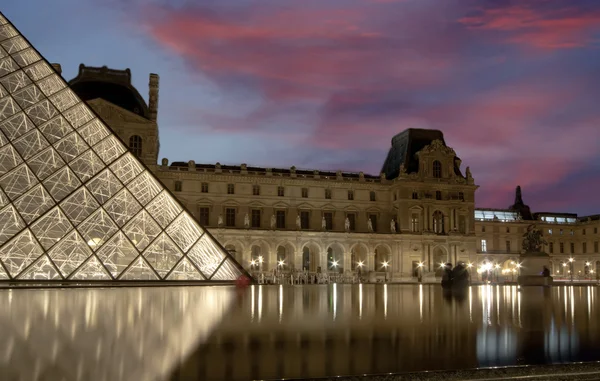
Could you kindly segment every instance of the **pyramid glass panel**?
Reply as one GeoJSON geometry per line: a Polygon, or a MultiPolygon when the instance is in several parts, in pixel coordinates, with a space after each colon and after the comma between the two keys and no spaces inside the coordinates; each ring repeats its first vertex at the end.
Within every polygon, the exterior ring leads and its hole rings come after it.
{"type": "Polygon", "coordinates": [[[246,272],[197,222],[138,159],[132,154],[108,126],[69,87],[53,68],[13,25],[0,15],[0,280],[58,280],[62,281],[101,280],[141,280],[206,281],[211,278],[232,281],[246,272]]]}

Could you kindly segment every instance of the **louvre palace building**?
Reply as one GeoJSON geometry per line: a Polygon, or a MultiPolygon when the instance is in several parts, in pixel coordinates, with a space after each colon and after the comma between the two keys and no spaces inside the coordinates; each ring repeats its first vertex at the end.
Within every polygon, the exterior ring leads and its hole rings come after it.
{"type": "MultiPolygon", "coordinates": [[[[582,216],[566,213],[534,213],[524,202],[519,188],[516,192],[514,204],[506,209],[475,208],[476,182],[468,167],[463,164],[454,150],[446,145],[441,130],[408,129],[392,137],[390,148],[379,175],[339,171],[308,170],[295,168],[260,168],[245,164],[223,165],[219,163],[171,162],[166,158],[159,159],[159,127],[157,123],[159,88],[159,75],[150,74],[148,102],[132,85],[130,70],[89,67],[82,64],[76,77],[68,82],[72,90],[91,106],[96,112],[192,213],[244,267],[253,272],[296,271],[343,273],[360,269],[372,282],[384,279],[395,281],[414,279],[421,270],[424,278],[439,275],[441,263],[462,261],[477,269],[487,264],[500,278],[514,276],[525,230],[533,223],[541,230],[547,243],[544,250],[551,255],[552,273],[556,277],[583,279],[595,278],[600,270],[599,235],[600,215],[582,216]]],[[[60,65],[55,63],[55,69],[60,72],[60,65]]]]}

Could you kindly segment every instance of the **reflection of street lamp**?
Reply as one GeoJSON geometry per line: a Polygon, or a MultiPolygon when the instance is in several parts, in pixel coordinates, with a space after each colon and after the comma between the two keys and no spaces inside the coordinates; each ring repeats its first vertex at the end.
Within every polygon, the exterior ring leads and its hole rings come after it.
{"type": "Polygon", "coordinates": [[[499,280],[498,273],[498,269],[500,269],[500,265],[498,264],[497,263],[494,267],[495,269],[496,281],[498,284],[499,280]]]}
{"type": "Polygon", "coordinates": [[[422,269],[424,265],[424,263],[423,262],[419,262],[417,266],[418,276],[418,282],[421,283],[422,281],[422,269]]]}
{"type": "MultiPolygon", "coordinates": [[[[585,264],[587,272],[586,276],[591,274],[591,270],[590,268],[591,264],[588,260],[585,264]]],[[[590,278],[591,280],[591,275],[590,278]]]]}
{"type": "Polygon", "coordinates": [[[571,282],[573,282],[574,265],[573,264],[574,260],[573,258],[569,258],[570,268],[571,282]]]}
{"type": "Polygon", "coordinates": [[[521,265],[522,264],[518,263],[515,265],[518,273],[517,276],[520,276],[520,271],[521,265]]]}

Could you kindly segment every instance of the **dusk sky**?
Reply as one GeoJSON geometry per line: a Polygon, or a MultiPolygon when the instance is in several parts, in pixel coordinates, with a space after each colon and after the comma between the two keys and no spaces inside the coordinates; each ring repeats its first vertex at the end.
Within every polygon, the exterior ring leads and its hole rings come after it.
{"type": "Polygon", "coordinates": [[[573,212],[581,215],[600,214],[600,0],[477,1],[473,0],[98,0],[3,0],[0,9],[49,61],[61,63],[66,80],[76,77],[78,64],[131,69],[135,86],[147,100],[148,73],[160,74],[159,119],[162,157],[177,161],[282,167],[379,173],[393,136],[407,128],[442,129],[447,144],[455,149],[464,167],[469,166],[479,187],[476,197],[478,207],[506,208],[513,203],[515,185],[521,185],[525,201],[534,211],[573,212]]]}

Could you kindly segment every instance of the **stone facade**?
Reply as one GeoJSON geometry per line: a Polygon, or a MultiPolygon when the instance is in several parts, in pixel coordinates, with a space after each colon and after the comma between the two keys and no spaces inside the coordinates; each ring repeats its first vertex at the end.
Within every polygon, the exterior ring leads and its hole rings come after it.
{"type": "MultiPolygon", "coordinates": [[[[440,131],[424,130],[408,130],[393,138],[390,153],[379,176],[350,172],[251,167],[246,165],[197,164],[193,161],[171,163],[165,158],[157,165],[159,145],[156,117],[158,109],[158,76],[150,74],[149,105],[146,114],[129,110],[99,97],[87,101],[93,108],[156,174],[159,178],[244,266],[250,269],[252,260],[263,259],[250,270],[303,269],[336,272],[360,269],[380,275],[387,271],[390,279],[399,280],[415,277],[419,263],[425,275],[433,276],[441,263],[463,261],[477,266],[484,263],[497,264],[494,271],[509,277],[521,251],[522,236],[528,224],[535,223],[544,231],[553,265],[552,271],[555,276],[568,276],[572,265],[574,275],[594,277],[600,269],[600,256],[598,249],[600,216],[582,217],[557,213],[532,214],[535,221],[523,219],[520,212],[513,210],[475,209],[476,185],[468,167],[463,176],[460,161],[453,149],[447,146],[440,131]]],[[[110,73],[105,73],[105,81],[110,81],[110,73]]]]}

